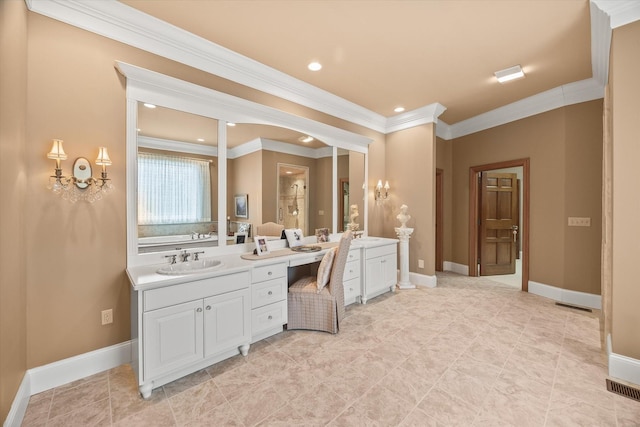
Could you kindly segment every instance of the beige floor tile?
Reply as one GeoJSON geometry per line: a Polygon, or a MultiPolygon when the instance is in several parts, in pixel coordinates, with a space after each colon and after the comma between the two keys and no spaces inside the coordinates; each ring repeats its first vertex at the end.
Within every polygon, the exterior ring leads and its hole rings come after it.
{"type": "Polygon", "coordinates": [[[604,426],[608,427],[616,425],[616,417],[614,411],[592,406],[586,403],[580,402],[576,402],[575,404],[556,409],[550,409],[547,415],[546,426],[550,427],[561,426],[604,426]]]}
{"type": "Polygon", "coordinates": [[[214,377],[213,380],[227,400],[231,401],[239,398],[243,396],[258,385],[265,381],[265,378],[259,374],[258,368],[253,365],[247,363],[230,371],[227,371],[214,377]]]}
{"type": "Polygon", "coordinates": [[[159,403],[145,408],[114,423],[114,427],[146,427],[150,426],[157,427],[171,427],[176,425],[174,417],[168,402],[166,400],[159,403]]]}
{"type": "Polygon", "coordinates": [[[22,424],[25,427],[37,427],[46,425],[49,416],[49,412],[54,393],[53,389],[31,396],[29,402],[22,424]]]}
{"type": "Polygon", "coordinates": [[[438,386],[431,389],[417,407],[432,418],[436,420],[443,425],[447,425],[451,426],[458,425],[471,425],[475,417],[477,409],[469,405],[457,397],[449,393],[438,386]]]}
{"type": "Polygon", "coordinates": [[[237,355],[222,361],[210,366],[205,369],[211,378],[215,378],[215,377],[224,373],[230,371],[247,363],[247,361],[245,357],[241,355],[237,355]]]}
{"type": "Polygon", "coordinates": [[[56,390],[52,400],[49,418],[54,418],[71,412],[78,408],[101,401],[109,397],[109,382],[106,376],[101,379],[84,383],[72,388],[64,388],[60,391],[56,390]]]}
{"type": "Polygon", "coordinates": [[[270,416],[287,403],[285,399],[268,383],[263,383],[253,388],[246,395],[229,402],[234,411],[238,416],[239,420],[246,426],[253,426],[270,416]]]}
{"type": "Polygon", "coordinates": [[[86,405],[66,414],[55,417],[49,419],[47,426],[56,427],[67,427],[104,426],[111,426],[111,417],[110,402],[108,398],[107,398],[100,401],[86,405]]]}
{"type": "Polygon", "coordinates": [[[416,407],[414,410],[410,412],[408,416],[404,419],[400,425],[402,427],[434,427],[443,426],[444,424],[439,423],[434,419],[416,407]]]}
{"type": "Polygon", "coordinates": [[[233,409],[230,404],[226,402],[215,407],[209,411],[203,414],[198,418],[183,425],[190,427],[210,427],[214,426],[235,427],[240,427],[244,426],[233,409]]]}
{"type": "Polygon", "coordinates": [[[215,407],[227,402],[225,398],[218,388],[213,380],[209,380],[186,390],[169,398],[169,402],[177,423],[181,425],[192,421],[198,418],[215,407]]]}
{"type": "Polygon", "coordinates": [[[186,390],[210,380],[211,377],[206,370],[201,370],[189,375],[188,375],[170,383],[163,386],[166,395],[169,397],[173,396],[186,390]]]}
{"type": "Polygon", "coordinates": [[[420,402],[433,386],[434,383],[415,375],[399,366],[389,372],[379,383],[381,385],[403,399],[408,401],[410,403],[416,404],[420,402]]]}
{"type": "Polygon", "coordinates": [[[135,380],[130,386],[125,388],[120,384],[117,388],[111,387],[110,393],[111,401],[112,420],[114,423],[156,405],[166,399],[166,395],[161,387],[153,390],[151,397],[145,401],[140,395],[135,380]]]}
{"type": "Polygon", "coordinates": [[[414,407],[414,404],[408,402],[395,394],[395,393],[380,385],[376,385],[357,401],[353,405],[357,411],[364,414],[367,418],[383,425],[398,425],[414,407]]]}

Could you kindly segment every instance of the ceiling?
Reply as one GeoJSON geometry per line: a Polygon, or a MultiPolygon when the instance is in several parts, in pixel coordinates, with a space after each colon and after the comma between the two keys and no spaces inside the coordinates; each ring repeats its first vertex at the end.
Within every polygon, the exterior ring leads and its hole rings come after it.
{"type": "Polygon", "coordinates": [[[121,2],[386,117],[395,116],[395,106],[403,106],[409,111],[438,102],[447,108],[439,119],[452,124],[553,88],[592,77],[589,0],[493,0],[363,1],[309,0],[303,1],[187,0],[175,1],[121,0],[121,2]],[[493,72],[520,63],[527,77],[501,85],[495,80],[493,72]],[[312,72],[305,67],[312,59],[323,63],[322,71],[312,72]]]}

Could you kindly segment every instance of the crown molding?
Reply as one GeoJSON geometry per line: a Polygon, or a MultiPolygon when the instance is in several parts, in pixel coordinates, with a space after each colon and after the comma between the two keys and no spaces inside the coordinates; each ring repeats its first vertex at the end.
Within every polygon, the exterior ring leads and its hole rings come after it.
{"type": "Polygon", "coordinates": [[[604,97],[604,86],[595,79],[591,78],[561,86],[524,99],[504,106],[454,124],[444,128],[439,134],[437,129],[436,135],[448,139],[454,139],[538,114],[558,108],[604,97]]]}
{"type": "Polygon", "coordinates": [[[32,11],[103,36],[213,74],[261,91],[363,126],[381,132],[385,130],[386,118],[365,108],[286,74],[189,32],[165,22],[115,0],[87,1],[72,0],[26,0],[28,8],[32,11]]]}
{"type": "Polygon", "coordinates": [[[627,24],[640,20],[640,3],[636,0],[591,0],[591,3],[596,5],[596,6],[610,17],[610,28],[614,29],[627,24]]]}
{"type": "Polygon", "coordinates": [[[385,127],[385,133],[389,133],[409,128],[428,123],[437,123],[439,117],[446,109],[446,107],[438,103],[434,103],[429,105],[394,116],[388,118],[385,127]]]}
{"type": "Polygon", "coordinates": [[[228,150],[228,158],[233,159],[241,157],[258,151],[265,150],[315,159],[326,157],[332,157],[333,153],[332,147],[322,147],[316,149],[264,138],[256,138],[256,139],[237,146],[228,150]]]}
{"type": "MultiPolygon", "coordinates": [[[[594,83],[585,81],[568,84],[516,102],[451,125],[437,120],[445,109],[441,104],[435,103],[397,116],[385,117],[258,62],[137,10],[115,0],[88,1],[76,0],[25,0],[28,8],[32,11],[137,48],[156,54],[250,87],[382,133],[389,133],[432,122],[436,124],[436,135],[448,140],[573,103],[583,102],[603,96],[603,86],[607,83],[611,29],[640,19],[640,3],[636,0],[591,0],[592,66],[594,83]]],[[[371,140],[355,143],[341,144],[337,140],[327,143],[360,152],[371,140]]],[[[228,120],[238,122],[242,120],[228,120]]]]}
{"type": "Polygon", "coordinates": [[[184,153],[210,156],[213,157],[217,157],[218,153],[217,147],[172,140],[163,139],[140,135],[137,138],[138,147],[184,153]]]}

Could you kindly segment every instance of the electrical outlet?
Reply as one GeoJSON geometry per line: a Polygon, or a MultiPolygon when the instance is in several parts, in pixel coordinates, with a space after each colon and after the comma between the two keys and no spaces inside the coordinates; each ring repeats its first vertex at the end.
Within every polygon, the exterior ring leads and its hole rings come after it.
{"type": "Polygon", "coordinates": [[[590,227],[591,225],[591,218],[589,217],[568,217],[568,226],[577,226],[590,227]]]}
{"type": "Polygon", "coordinates": [[[101,313],[102,325],[110,324],[113,323],[113,313],[112,309],[107,309],[109,310],[103,310],[101,313]]]}
{"type": "Polygon", "coordinates": [[[419,259],[418,262],[418,268],[424,268],[424,260],[419,259]]]}

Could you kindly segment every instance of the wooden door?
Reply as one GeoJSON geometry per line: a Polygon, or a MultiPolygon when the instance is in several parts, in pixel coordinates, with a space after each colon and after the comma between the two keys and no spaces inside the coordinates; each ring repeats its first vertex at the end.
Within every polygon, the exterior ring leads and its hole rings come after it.
{"type": "Polygon", "coordinates": [[[512,173],[482,172],[481,177],[481,194],[479,236],[480,252],[480,275],[492,275],[515,274],[516,260],[516,247],[518,220],[518,206],[517,175],[512,173]]]}

